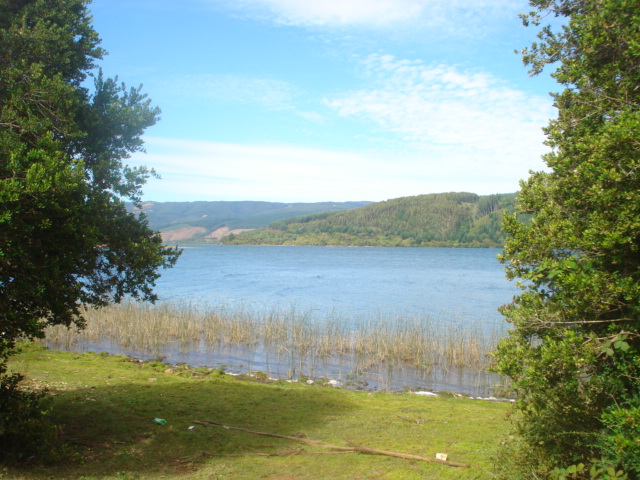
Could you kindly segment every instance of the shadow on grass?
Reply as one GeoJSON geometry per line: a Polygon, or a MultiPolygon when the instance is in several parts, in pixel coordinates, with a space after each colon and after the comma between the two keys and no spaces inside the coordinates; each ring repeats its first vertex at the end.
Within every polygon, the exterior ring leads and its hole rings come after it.
{"type": "Polygon", "coordinates": [[[127,472],[116,478],[134,478],[138,475],[148,476],[185,473],[198,469],[200,463],[219,455],[258,453],[273,453],[292,446],[288,440],[261,436],[221,428],[194,425],[193,420],[207,421],[259,431],[293,435],[306,432],[321,424],[326,417],[343,414],[356,407],[339,400],[331,389],[318,387],[301,388],[285,383],[266,385],[225,376],[215,378],[191,379],[161,373],[146,383],[115,382],[108,386],[94,386],[54,392],[54,421],[61,426],[63,439],[68,445],[68,459],[55,465],[24,467],[18,471],[22,478],[97,478],[127,472]],[[162,426],[155,423],[154,418],[162,418],[168,423],[162,426]]]}

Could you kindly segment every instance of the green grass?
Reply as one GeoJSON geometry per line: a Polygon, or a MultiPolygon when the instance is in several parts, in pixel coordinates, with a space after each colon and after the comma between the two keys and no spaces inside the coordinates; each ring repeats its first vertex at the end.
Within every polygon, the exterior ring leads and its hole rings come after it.
{"type": "Polygon", "coordinates": [[[26,375],[25,387],[48,388],[51,394],[53,420],[59,425],[66,452],[62,461],[52,465],[31,465],[1,470],[0,478],[31,479],[272,479],[415,479],[419,478],[470,479],[490,478],[497,443],[509,427],[504,417],[509,405],[454,397],[424,397],[408,394],[370,393],[285,382],[261,382],[210,370],[168,366],[159,362],[142,364],[123,357],[102,354],[50,351],[39,345],[26,344],[21,353],[11,358],[9,367],[26,375]],[[312,454],[320,450],[284,439],[266,437],[215,427],[193,426],[193,420],[207,421],[259,431],[289,435],[304,434],[307,438],[345,447],[347,441],[373,448],[430,457],[439,452],[447,453],[451,461],[472,464],[471,468],[455,468],[442,465],[360,453],[312,454]],[[167,426],[155,425],[155,417],[166,419],[167,426]]]}

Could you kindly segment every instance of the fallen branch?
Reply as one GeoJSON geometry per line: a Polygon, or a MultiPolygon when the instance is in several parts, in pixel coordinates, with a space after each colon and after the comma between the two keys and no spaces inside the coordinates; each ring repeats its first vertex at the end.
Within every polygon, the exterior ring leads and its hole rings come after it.
{"type": "Polygon", "coordinates": [[[211,456],[218,457],[235,457],[256,456],[266,457],[281,456],[287,456],[285,455],[280,455],[272,453],[263,453],[257,452],[259,453],[248,452],[248,453],[226,454],[211,454],[211,456]]]}
{"type": "Polygon", "coordinates": [[[361,446],[348,442],[354,450],[358,452],[371,454],[391,456],[394,457],[412,460],[424,461],[428,462],[445,464],[449,466],[458,467],[468,468],[470,465],[460,463],[437,459],[424,457],[419,456],[410,454],[406,454],[388,451],[374,449],[367,447],[361,446]]]}
{"type": "Polygon", "coordinates": [[[421,419],[415,420],[399,415],[395,415],[399,418],[410,423],[413,423],[420,426],[423,426],[425,422],[429,422],[431,420],[425,419],[421,419]]]}
{"type": "Polygon", "coordinates": [[[354,451],[339,451],[333,452],[311,451],[306,451],[300,450],[295,452],[271,453],[255,452],[232,454],[212,454],[209,456],[226,457],[237,457],[252,456],[275,457],[280,456],[305,455],[336,455],[354,453],[358,453],[354,451]]]}
{"type": "Polygon", "coordinates": [[[241,431],[258,435],[286,439],[312,446],[344,451],[356,451],[351,447],[343,447],[330,445],[319,441],[310,440],[297,436],[289,436],[272,433],[262,432],[255,431],[238,427],[234,427],[212,422],[192,421],[192,423],[207,426],[217,426],[225,429],[241,431]]]}
{"type": "Polygon", "coordinates": [[[266,436],[285,439],[311,446],[335,450],[342,452],[355,452],[396,457],[406,459],[442,464],[454,467],[461,467],[468,468],[470,465],[433,458],[422,457],[415,455],[379,450],[353,444],[349,442],[350,447],[337,446],[314,440],[310,440],[294,436],[289,436],[272,433],[255,431],[243,428],[228,426],[213,422],[197,421],[193,421],[193,423],[205,426],[215,426],[230,430],[234,430],[241,431],[257,435],[266,436]]]}

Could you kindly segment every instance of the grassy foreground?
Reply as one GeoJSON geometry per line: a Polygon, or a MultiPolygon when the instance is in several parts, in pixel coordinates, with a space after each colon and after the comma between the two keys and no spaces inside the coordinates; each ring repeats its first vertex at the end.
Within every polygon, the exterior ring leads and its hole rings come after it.
{"type": "Polygon", "coordinates": [[[510,405],[455,397],[425,397],[411,394],[369,393],[281,381],[270,382],[184,366],[170,367],[161,363],[140,364],[123,356],[52,351],[35,344],[27,344],[10,362],[10,368],[26,375],[26,385],[32,388],[48,388],[51,394],[53,420],[60,425],[63,440],[67,443],[65,456],[58,464],[44,466],[36,464],[0,470],[0,478],[25,479],[261,479],[280,480],[325,479],[491,479],[497,444],[510,428],[504,416],[510,405]],[[471,468],[457,468],[420,461],[359,453],[339,453],[298,443],[288,439],[268,437],[246,432],[196,424],[194,420],[218,423],[251,430],[299,437],[345,447],[348,442],[372,448],[434,458],[437,453],[447,453],[450,461],[470,464],[471,468]],[[156,417],[166,419],[166,426],[153,423],[156,417]]]}

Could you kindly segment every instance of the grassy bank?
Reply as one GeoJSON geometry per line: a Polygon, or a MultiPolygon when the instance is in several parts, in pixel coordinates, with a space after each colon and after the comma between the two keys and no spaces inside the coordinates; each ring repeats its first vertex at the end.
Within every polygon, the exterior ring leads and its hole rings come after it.
{"type": "Polygon", "coordinates": [[[80,341],[86,344],[104,341],[147,355],[164,355],[168,348],[187,352],[200,350],[213,353],[232,346],[257,349],[288,363],[289,376],[311,375],[314,371],[321,374],[323,362],[338,359],[355,371],[375,370],[386,371],[390,366],[399,367],[407,366],[428,373],[435,368],[442,370],[463,368],[474,371],[484,371],[489,360],[487,355],[495,346],[502,333],[496,330],[488,331],[481,325],[468,325],[454,319],[445,322],[426,317],[397,317],[381,316],[371,319],[314,318],[303,312],[274,310],[258,312],[243,308],[232,309],[216,308],[197,309],[191,306],[126,304],[86,312],[87,328],[81,332],[70,331],[63,327],[47,329],[47,345],[70,350],[80,341]]]}
{"type": "Polygon", "coordinates": [[[0,478],[25,479],[190,479],[412,479],[425,478],[476,479],[491,478],[496,445],[508,428],[504,418],[509,405],[462,398],[424,397],[410,394],[372,393],[287,382],[262,382],[206,370],[129,361],[126,357],[51,351],[29,344],[23,352],[10,360],[11,369],[27,374],[27,385],[32,388],[49,388],[52,394],[52,414],[67,445],[65,457],[56,465],[44,466],[35,464],[16,469],[4,469],[0,478]],[[300,437],[345,447],[348,442],[373,448],[434,458],[436,453],[447,453],[450,461],[470,464],[471,468],[457,468],[413,460],[358,453],[339,453],[305,445],[286,439],[261,436],[246,432],[195,424],[194,419],[252,430],[300,437]],[[166,419],[166,426],[154,424],[156,417],[166,419]]]}

